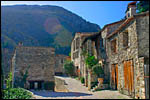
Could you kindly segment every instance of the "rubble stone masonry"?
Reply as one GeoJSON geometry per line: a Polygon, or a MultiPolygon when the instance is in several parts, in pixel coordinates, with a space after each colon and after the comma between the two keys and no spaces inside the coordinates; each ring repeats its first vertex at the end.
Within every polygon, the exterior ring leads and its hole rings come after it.
{"type": "MultiPolygon", "coordinates": [[[[13,83],[17,84],[17,82],[16,82],[21,76],[21,72],[24,74],[28,67],[29,68],[28,73],[27,81],[28,87],[29,89],[29,82],[32,81],[42,81],[46,84],[49,82],[54,83],[54,75],[55,59],[55,52],[54,48],[42,47],[31,47],[17,46],[15,52],[14,56],[12,60],[12,64],[13,78],[14,82],[13,83]]],[[[44,86],[46,87],[48,86],[44,86]]]]}
{"type": "MultiPolygon", "coordinates": [[[[106,40],[106,50],[108,58],[109,59],[107,59],[110,71],[111,74],[111,65],[114,64],[118,64],[118,90],[123,93],[131,96],[137,98],[145,99],[145,90],[144,71],[144,65],[149,65],[149,61],[148,63],[149,57],[149,16],[145,16],[139,17],[140,16],[135,16],[135,18],[131,21],[117,33],[112,36],[106,40]],[[133,91],[129,92],[125,87],[124,70],[124,61],[132,61],[133,71],[134,71],[133,82],[133,91]],[[117,43],[116,44],[117,51],[116,53],[112,53],[111,48],[111,40],[114,40],[112,39],[116,39],[117,43]],[[128,32],[128,44],[126,47],[122,44],[124,43],[123,34],[126,32],[128,32]]],[[[111,81],[111,78],[110,79],[111,81]]],[[[111,83],[110,84],[111,86],[111,83]]]]}

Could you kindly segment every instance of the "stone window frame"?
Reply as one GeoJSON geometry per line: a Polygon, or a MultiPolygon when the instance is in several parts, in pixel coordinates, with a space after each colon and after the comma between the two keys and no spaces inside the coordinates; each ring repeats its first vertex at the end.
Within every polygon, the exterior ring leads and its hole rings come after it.
{"type": "Polygon", "coordinates": [[[110,41],[111,52],[112,54],[116,54],[117,53],[117,39],[116,38],[110,41]],[[112,45],[114,42],[116,43],[114,45],[112,45]],[[114,46],[114,51],[112,47],[114,46]],[[115,45],[115,46],[114,45],[115,45]]]}

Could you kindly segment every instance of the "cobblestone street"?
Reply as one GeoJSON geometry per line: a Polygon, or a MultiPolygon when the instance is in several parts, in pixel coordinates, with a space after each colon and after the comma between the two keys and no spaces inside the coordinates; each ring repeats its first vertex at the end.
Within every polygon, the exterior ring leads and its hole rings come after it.
{"type": "Polygon", "coordinates": [[[33,92],[36,99],[131,99],[131,98],[125,95],[121,94],[117,91],[107,90],[98,91],[94,92],[88,91],[87,87],[83,86],[80,82],[80,81],[77,80],[69,77],[59,77],[63,79],[64,79],[67,85],[66,85],[69,91],[70,92],[57,92],[43,91],[45,90],[41,91],[30,91],[33,92]]]}

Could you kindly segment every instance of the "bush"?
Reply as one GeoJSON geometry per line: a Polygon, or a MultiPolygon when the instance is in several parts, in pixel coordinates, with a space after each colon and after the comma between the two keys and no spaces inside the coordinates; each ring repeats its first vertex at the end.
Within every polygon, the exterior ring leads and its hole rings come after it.
{"type": "Polygon", "coordinates": [[[97,75],[97,77],[101,77],[99,76],[104,74],[104,71],[100,64],[95,64],[97,65],[94,65],[92,69],[93,73],[97,75]]]}
{"type": "Polygon", "coordinates": [[[85,83],[84,77],[82,77],[80,78],[81,82],[81,83],[85,83]]]}
{"type": "Polygon", "coordinates": [[[98,63],[98,60],[94,57],[96,56],[90,56],[89,53],[85,60],[86,65],[89,65],[87,66],[89,69],[93,69],[91,68],[98,63]]]}
{"type": "Polygon", "coordinates": [[[6,80],[6,87],[7,89],[12,88],[12,73],[11,71],[8,75],[8,78],[6,80]]]}
{"type": "Polygon", "coordinates": [[[31,99],[32,98],[32,94],[26,90],[22,88],[9,88],[11,89],[7,89],[3,90],[3,99],[31,99]]]}
{"type": "Polygon", "coordinates": [[[64,66],[64,67],[66,74],[71,75],[69,76],[73,76],[74,72],[74,67],[73,62],[69,61],[65,61],[64,66]]]}

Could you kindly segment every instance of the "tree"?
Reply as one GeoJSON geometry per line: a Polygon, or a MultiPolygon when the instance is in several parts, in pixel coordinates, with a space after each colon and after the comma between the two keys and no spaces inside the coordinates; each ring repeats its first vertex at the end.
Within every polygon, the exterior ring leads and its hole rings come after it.
{"type": "Polygon", "coordinates": [[[93,69],[91,68],[99,62],[97,61],[99,60],[95,59],[95,56],[91,56],[88,54],[89,55],[85,58],[85,62],[87,66],[88,65],[87,67],[90,69],[93,69]]]}
{"type": "Polygon", "coordinates": [[[140,1],[137,3],[137,7],[138,13],[149,11],[149,0],[145,1],[140,1]]]}
{"type": "Polygon", "coordinates": [[[6,89],[8,89],[12,88],[12,72],[10,72],[7,79],[6,80],[6,89]]]}
{"type": "Polygon", "coordinates": [[[71,51],[69,54],[70,58],[71,56],[71,51]]]}
{"type": "Polygon", "coordinates": [[[69,61],[65,61],[64,66],[64,67],[66,74],[70,75],[68,76],[73,76],[74,72],[74,68],[75,68],[73,64],[73,62],[69,61]]]}

